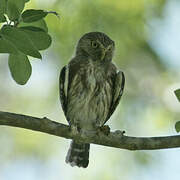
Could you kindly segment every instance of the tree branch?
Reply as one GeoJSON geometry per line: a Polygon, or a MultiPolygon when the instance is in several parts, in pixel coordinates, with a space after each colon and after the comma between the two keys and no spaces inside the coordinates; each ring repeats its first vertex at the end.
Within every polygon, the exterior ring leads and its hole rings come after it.
{"type": "Polygon", "coordinates": [[[100,133],[96,136],[88,135],[82,135],[79,133],[70,131],[69,126],[50,120],[47,118],[40,118],[23,115],[13,113],[5,112],[0,111],[0,125],[4,125],[23,128],[41,132],[46,133],[57,136],[62,137],[69,139],[75,139],[81,142],[91,143],[96,144],[113,147],[131,150],[149,150],[160,149],[171,148],[180,147],[180,136],[174,136],[154,137],[131,137],[123,135],[121,131],[110,132],[109,136],[102,133],[100,133]]]}

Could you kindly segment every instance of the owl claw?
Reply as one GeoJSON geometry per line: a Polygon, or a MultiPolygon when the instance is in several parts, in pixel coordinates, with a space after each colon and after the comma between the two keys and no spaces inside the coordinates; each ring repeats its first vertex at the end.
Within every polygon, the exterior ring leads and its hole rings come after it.
{"type": "Polygon", "coordinates": [[[100,132],[104,132],[102,133],[108,136],[110,133],[110,127],[108,125],[104,125],[100,127],[99,128],[100,132]]]}
{"type": "Polygon", "coordinates": [[[125,132],[126,133],[123,129],[123,131],[119,130],[115,130],[117,131],[113,132],[117,135],[124,136],[125,132]]]}
{"type": "Polygon", "coordinates": [[[81,130],[78,126],[72,125],[69,126],[70,131],[74,134],[76,134],[80,133],[81,130]]]}

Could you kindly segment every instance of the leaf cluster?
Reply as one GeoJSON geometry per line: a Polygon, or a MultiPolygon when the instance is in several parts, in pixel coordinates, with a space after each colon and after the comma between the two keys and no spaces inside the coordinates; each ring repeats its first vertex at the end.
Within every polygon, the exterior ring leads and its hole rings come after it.
{"type": "Polygon", "coordinates": [[[44,18],[50,13],[58,14],[55,12],[48,12],[43,10],[39,10],[33,9],[24,10],[25,4],[30,0],[0,0],[0,23],[4,23],[3,24],[0,30],[0,53],[8,53],[9,55],[8,62],[10,71],[13,78],[18,84],[23,85],[28,81],[32,72],[32,68],[28,56],[35,57],[33,58],[43,59],[39,51],[47,49],[51,44],[52,40],[50,35],[48,33],[48,29],[44,18]]]}

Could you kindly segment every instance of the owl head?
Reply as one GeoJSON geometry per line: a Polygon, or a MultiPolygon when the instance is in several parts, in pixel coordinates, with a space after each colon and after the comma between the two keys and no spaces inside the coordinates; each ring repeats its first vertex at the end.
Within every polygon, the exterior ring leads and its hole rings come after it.
{"type": "Polygon", "coordinates": [[[82,36],[79,41],[76,50],[76,55],[84,55],[90,58],[94,61],[101,62],[107,62],[112,60],[113,54],[115,48],[115,44],[113,40],[112,40],[105,34],[101,32],[91,32],[82,36]]]}

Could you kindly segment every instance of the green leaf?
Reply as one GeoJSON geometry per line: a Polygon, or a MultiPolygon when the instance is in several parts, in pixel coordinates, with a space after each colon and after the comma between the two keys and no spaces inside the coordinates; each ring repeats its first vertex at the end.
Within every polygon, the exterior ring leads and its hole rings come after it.
{"type": "Polygon", "coordinates": [[[43,32],[45,31],[40,28],[32,26],[27,26],[25,27],[21,27],[18,29],[24,30],[35,31],[39,32],[43,32]]]}
{"type": "Polygon", "coordinates": [[[178,89],[174,91],[175,94],[179,101],[180,101],[180,89],[178,89]]]}
{"type": "Polygon", "coordinates": [[[0,0],[0,14],[1,16],[5,14],[6,12],[7,4],[7,0],[0,0]]]}
{"type": "Polygon", "coordinates": [[[31,26],[36,27],[41,29],[45,32],[48,32],[48,28],[46,23],[44,19],[41,19],[41,20],[30,23],[26,23],[22,22],[19,23],[18,27],[24,27],[31,26]]]}
{"type": "Polygon", "coordinates": [[[43,50],[48,48],[51,44],[52,40],[50,35],[38,28],[34,27],[23,27],[21,28],[23,32],[27,33],[28,37],[32,40],[33,43],[38,50],[43,50]]]}
{"type": "Polygon", "coordinates": [[[48,14],[53,14],[60,19],[60,15],[55,11],[48,11],[48,14]]]}
{"type": "Polygon", "coordinates": [[[8,0],[7,3],[7,13],[8,17],[11,21],[15,21],[19,19],[21,13],[24,8],[25,4],[25,0],[8,0]]]}
{"type": "Polygon", "coordinates": [[[26,84],[26,83],[29,79],[31,75],[32,71],[32,69],[31,65],[27,56],[21,53],[19,54],[10,54],[9,57],[8,62],[11,74],[13,78],[18,84],[22,85],[26,84]]]}
{"type": "Polygon", "coordinates": [[[6,22],[6,17],[2,14],[0,14],[0,23],[5,22],[6,22]]]}
{"type": "Polygon", "coordinates": [[[40,53],[39,53],[37,49],[34,45],[30,38],[29,38],[27,34],[20,29],[12,26],[6,25],[2,27],[1,32],[3,36],[13,44],[15,45],[18,50],[27,55],[29,55],[33,57],[41,59],[42,58],[40,53]]]}
{"type": "Polygon", "coordinates": [[[176,122],[175,126],[176,132],[180,132],[180,121],[176,122]]]}
{"type": "Polygon", "coordinates": [[[12,54],[17,53],[18,53],[18,51],[16,47],[9,41],[4,37],[1,35],[0,36],[0,53],[14,53],[12,54]]]}
{"type": "Polygon", "coordinates": [[[26,3],[30,1],[31,0],[24,0],[25,2],[26,3]]]}
{"type": "Polygon", "coordinates": [[[47,12],[43,10],[27,9],[29,10],[27,10],[23,12],[21,18],[22,16],[23,22],[27,23],[31,23],[32,22],[37,21],[47,16],[48,12],[47,12]]]}

